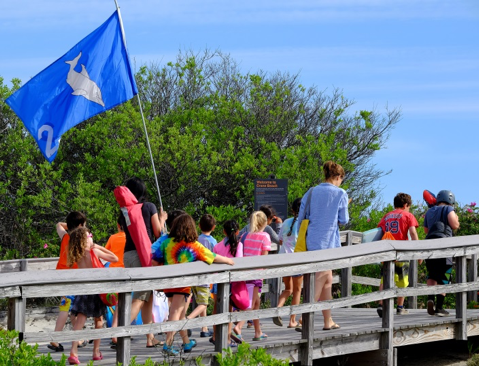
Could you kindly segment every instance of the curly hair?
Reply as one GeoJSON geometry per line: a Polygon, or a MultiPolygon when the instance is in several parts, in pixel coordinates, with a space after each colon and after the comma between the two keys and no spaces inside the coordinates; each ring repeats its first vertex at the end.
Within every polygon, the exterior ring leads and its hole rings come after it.
{"type": "Polygon", "coordinates": [[[184,241],[188,243],[197,241],[198,235],[195,222],[192,217],[188,214],[182,214],[176,218],[173,222],[169,237],[174,238],[175,241],[178,242],[184,241]]]}
{"type": "Polygon", "coordinates": [[[67,264],[70,268],[71,267],[82,258],[85,254],[85,250],[88,244],[88,238],[89,230],[84,227],[79,227],[71,231],[70,236],[68,249],[67,264]]]}

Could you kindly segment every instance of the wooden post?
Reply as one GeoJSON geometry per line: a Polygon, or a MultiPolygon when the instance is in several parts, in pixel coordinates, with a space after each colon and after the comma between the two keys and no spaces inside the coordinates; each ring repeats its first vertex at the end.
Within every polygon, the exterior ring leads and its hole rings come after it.
{"type": "MultiPolygon", "coordinates": [[[[475,254],[471,255],[471,259],[468,260],[468,282],[475,282],[477,281],[478,273],[477,260],[478,262],[478,254],[475,254]]],[[[473,290],[475,291],[469,291],[468,294],[468,301],[473,301],[477,302],[478,300],[477,290],[473,290]]]]}
{"type": "MultiPolygon", "coordinates": [[[[218,283],[217,289],[216,304],[217,313],[220,314],[229,312],[229,303],[230,283],[218,283]]],[[[228,323],[216,325],[215,336],[215,352],[223,352],[223,348],[224,349],[228,347],[228,323]]]]}
{"type": "MultiPolygon", "coordinates": [[[[299,358],[301,366],[309,366],[313,365],[313,348],[314,326],[314,311],[309,313],[302,313],[302,339],[306,339],[306,343],[301,343],[299,353],[299,358]]],[[[309,273],[304,275],[303,288],[303,303],[314,303],[315,287],[314,289],[315,281],[315,273],[309,273]]]]}
{"type": "MultiPolygon", "coordinates": [[[[412,260],[410,261],[409,274],[409,287],[417,287],[418,283],[418,264],[417,260],[412,260]]],[[[417,296],[410,296],[407,298],[408,302],[408,308],[413,309],[417,309],[417,296]]]]}
{"type": "MultiPolygon", "coordinates": [[[[8,317],[7,326],[8,330],[15,330],[19,332],[19,339],[20,343],[23,340],[25,331],[26,298],[21,297],[15,298],[9,298],[8,303],[8,317]]],[[[20,261],[20,271],[22,272],[27,271],[28,267],[28,262],[25,258],[20,261]]]]}
{"type": "MultiPolygon", "coordinates": [[[[467,292],[457,292],[456,295],[456,318],[462,321],[456,324],[456,340],[467,340],[467,292]]],[[[456,258],[456,283],[466,283],[466,256],[461,256],[456,258]]]]}
{"type": "MultiPolygon", "coordinates": [[[[382,327],[387,330],[381,334],[380,343],[380,348],[386,350],[387,350],[387,365],[392,366],[394,365],[394,350],[392,341],[393,341],[394,312],[394,297],[389,299],[384,299],[383,304],[382,327]]],[[[394,288],[394,261],[385,261],[383,265],[383,290],[394,288]]]]}
{"type": "MultiPolygon", "coordinates": [[[[130,325],[132,293],[130,292],[126,293],[119,293],[119,301],[115,310],[118,311],[118,326],[125,326],[130,325]]],[[[128,365],[130,362],[130,353],[131,337],[127,336],[123,337],[118,337],[117,340],[116,355],[117,353],[117,363],[121,363],[123,365],[128,365]]]]}
{"type": "MultiPolygon", "coordinates": [[[[347,297],[352,295],[352,267],[348,267],[346,268],[342,268],[341,271],[341,297],[347,297]]],[[[346,235],[346,242],[344,246],[351,246],[352,244],[352,238],[353,236],[351,231],[348,231],[346,235]]],[[[350,308],[350,306],[347,307],[350,308]]]]}

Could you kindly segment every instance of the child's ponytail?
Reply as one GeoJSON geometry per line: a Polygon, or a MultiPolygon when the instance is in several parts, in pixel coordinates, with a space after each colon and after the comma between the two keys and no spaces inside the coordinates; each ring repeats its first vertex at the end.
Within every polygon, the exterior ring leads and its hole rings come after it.
{"type": "Polygon", "coordinates": [[[290,229],[288,233],[287,232],[287,236],[291,236],[293,229],[294,225],[297,220],[298,215],[300,210],[302,198],[298,198],[293,201],[292,208],[293,209],[291,209],[294,215],[293,221],[292,221],[290,229]]]}
{"type": "Polygon", "coordinates": [[[236,257],[237,250],[239,242],[238,238],[236,234],[238,232],[239,228],[239,227],[238,223],[234,220],[229,220],[224,223],[223,228],[227,236],[230,254],[234,257],[236,257]]]}
{"type": "Polygon", "coordinates": [[[250,231],[251,233],[263,231],[262,230],[266,227],[267,223],[267,218],[264,212],[260,211],[256,211],[251,214],[250,221],[250,231]]]}

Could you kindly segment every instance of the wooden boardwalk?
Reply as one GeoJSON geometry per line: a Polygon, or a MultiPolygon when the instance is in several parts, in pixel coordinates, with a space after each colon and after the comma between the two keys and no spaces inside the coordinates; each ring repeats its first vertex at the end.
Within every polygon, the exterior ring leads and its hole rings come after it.
{"type": "MultiPolygon", "coordinates": [[[[341,329],[330,331],[322,330],[323,320],[320,314],[315,314],[314,351],[314,359],[335,356],[339,354],[349,355],[370,351],[377,351],[380,347],[380,336],[383,331],[381,320],[376,313],[376,309],[356,308],[345,308],[333,310],[334,321],[341,325],[341,329]]],[[[416,344],[455,339],[455,329],[458,322],[454,310],[450,310],[450,316],[442,318],[428,315],[425,309],[410,309],[410,315],[394,316],[394,330],[393,343],[394,347],[401,347],[416,344]]],[[[243,337],[253,348],[263,347],[277,358],[287,359],[293,362],[298,361],[298,350],[301,339],[301,333],[286,327],[279,327],[273,324],[271,319],[262,319],[262,329],[269,336],[268,340],[260,342],[252,342],[253,330],[244,327],[243,337]]],[[[188,360],[187,365],[195,365],[196,357],[202,356],[202,362],[206,365],[210,365],[211,357],[215,355],[214,346],[208,342],[208,338],[199,338],[199,329],[193,329],[193,337],[198,341],[198,346],[189,354],[185,354],[181,356],[184,360],[188,360]]],[[[131,343],[131,355],[136,357],[137,362],[142,363],[148,358],[157,361],[166,360],[160,348],[152,349],[146,349],[146,339],[143,335],[135,338],[131,343]]],[[[94,365],[116,365],[116,351],[109,348],[110,339],[103,339],[101,349],[105,359],[101,361],[95,361],[94,365]]],[[[468,324],[467,331],[469,337],[479,335],[479,310],[473,310],[467,309],[468,324]]],[[[79,350],[79,357],[83,364],[91,359],[92,345],[79,350]]],[[[46,344],[41,344],[38,349],[42,353],[49,353],[46,344]]],[[[52,357],[56,360],[60,359],[61,353],[53,353],[52,357]]],[[[64,343],[66,356],[68,354],[70,343],[64,343]]],[[[164,335],[158,335],[157,339],[164,340],[164,335]]],[[[181,338],[177,335],[178,346],[181,342],[181,338]]]]}

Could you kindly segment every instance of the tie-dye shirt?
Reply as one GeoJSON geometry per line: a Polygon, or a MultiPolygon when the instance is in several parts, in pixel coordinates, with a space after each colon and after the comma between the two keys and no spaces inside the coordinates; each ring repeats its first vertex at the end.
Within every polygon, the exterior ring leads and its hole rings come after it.
{"type": "MultiPolygon", "coordinates": [[[[187,243],[185,241],[175,242],[171,237],[162,242],[160,247],[155,252],[152,259],[160,264],[167,265],[199,261],[203,261],[209,264],[213,263],[216,254],[207,249],[199,241],[187,243]]],[[[183,287],[185,288],[165,289],[164,293],[190,293],[190,287],[183,287]]]]}

